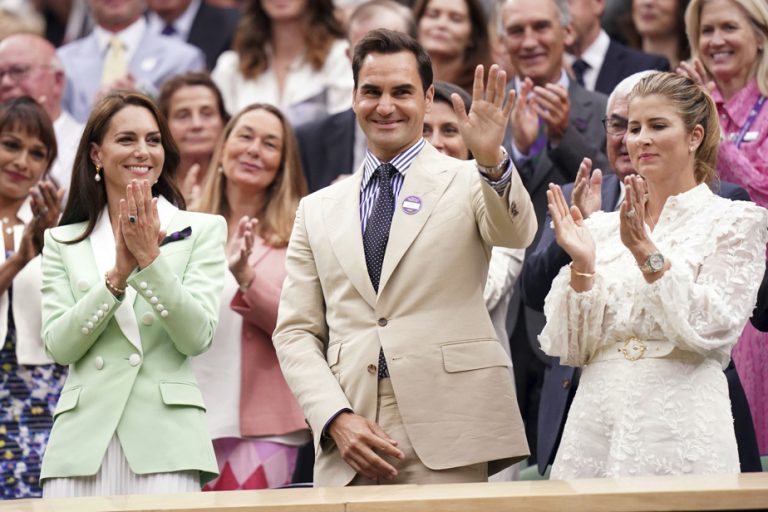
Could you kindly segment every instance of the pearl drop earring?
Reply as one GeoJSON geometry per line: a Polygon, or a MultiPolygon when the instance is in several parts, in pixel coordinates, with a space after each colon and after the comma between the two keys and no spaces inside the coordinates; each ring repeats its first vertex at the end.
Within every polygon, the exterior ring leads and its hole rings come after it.
{"type": "Polygon", "coordinates": [[[100,182],[101,180],[102,179],[100,174],[101,168],[99,165],[95,165],[95,170],[96,172],[94,178],[96,182],[100,182]]]}

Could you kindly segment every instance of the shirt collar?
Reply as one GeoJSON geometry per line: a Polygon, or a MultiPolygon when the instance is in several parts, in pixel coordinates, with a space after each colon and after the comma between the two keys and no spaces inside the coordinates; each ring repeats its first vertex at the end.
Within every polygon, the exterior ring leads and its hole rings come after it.
{"type": "MultiPolygon", "coordinates": [[[[389,163],[395,167],[399,174],[405,176],[415,159],[426,144],[426,140],[420,137],[418,141],[394,157],[389,163]]],[[[376,168],[383,163],[368,149],[366,152],[363,175],[361,185],[361,191],[365,189],[370,181],[376,168]]]]}
{"type": "Polygon", "coordinates": [[[101,54],[105,53],[113,36],[117,36],[122,41],[125,46],[125,51],[127,55],[132,55],[138,47],[141,39],[143,37],[147,24],[144,16],[140,16],[135,22],[121,31],[114,33],[107,30],[98,25],[94,27],[93,32],[95,35],[98,47],[101,54]]]}
{"type": "Polygon", "coordinates": [[[712,92],[712,96],[717,106],[719,111],[725,110],[734,123],[741,127],[744,124],[751,110],[754,106],[757,100],[761,95],[756,79],[751,79],[748,84],[727,101],[725,100],[720,91],[716,88],[712,92]]]}
{"type": "Polygon", "coordinates": [[[607,33],[602,29],[594,42],[584,51],[580,57],[585,62],[594,70],[599,70],[603,63],[610,44],[610,39],[607,33]]]}
{"type": "MultiPolygon", "coordinates": [[[[199,10],[202,0],[192,0],[186,10],[174,20],[171,23],[176,32],[175,36],[185,41],[188,39],[191,28],[195,18],[199,10]]],[[[161,18],[155,12],[150,10],[147,17],[148,25],[152,33],[160,34],[167,24],[167,22],[161,18]]]]}

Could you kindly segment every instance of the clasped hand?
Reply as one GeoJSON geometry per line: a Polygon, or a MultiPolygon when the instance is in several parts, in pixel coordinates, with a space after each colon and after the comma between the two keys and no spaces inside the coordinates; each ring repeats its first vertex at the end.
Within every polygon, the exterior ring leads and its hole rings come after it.
{"type": "Polygon", "coordinates": [[[115,268],[110,273],[110,282],[114,284],[119,288],[123,288],[128,276],[137,266],[143,268],[151,264],[160,253],[159,244],[166,234],[160,230],[160,222],[157,207],[157,198],[153,198],[148,180],[133,180],[126,188],[126,195],[119,203],[119,217],[115,234],[116,252],[115,268]]]}
{"type": "Polygon", "coordinates": [[[17,253],[25,264],[42,252],[44,233],[46,229],[53,227],[58,223],[61,211],[61,202],[64,193],[63,189],[57,190],[54,184],[49,181],[42,181],[30,191],[33,218],[25,227],[17,253]]]}
{"type": "Polygon", "coordinates": [[[546,135],[549,142],[553,144],[559,143],[568,128],[570,117],[570,102],[567,90],[559,84],[547,84],[543,86],[535,86],[530,78],[525,78],[520,85],[520,91],[511,114],[512,120],[512,134],[515,145],[522,153],[527,154],[539,136],[539,118],[543,121],[546,135]]]}

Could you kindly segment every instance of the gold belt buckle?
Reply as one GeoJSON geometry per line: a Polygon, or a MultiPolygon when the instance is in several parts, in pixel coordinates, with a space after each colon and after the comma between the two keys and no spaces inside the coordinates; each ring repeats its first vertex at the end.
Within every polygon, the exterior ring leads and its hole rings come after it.
{"type": "Polygon", "coordinates": [[[637,361],[643,357],[647,349],[647,347],[643,341],[635,337],[629,337],[624,343],[624,345],[619,350],[627,361],[637,361]]]}

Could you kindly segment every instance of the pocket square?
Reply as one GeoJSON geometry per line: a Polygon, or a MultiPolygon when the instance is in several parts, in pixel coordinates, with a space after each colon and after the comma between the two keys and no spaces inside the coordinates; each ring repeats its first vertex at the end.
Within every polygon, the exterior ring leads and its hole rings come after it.
{"type": "Polygon", "coordinates": [[[162,246],[172,242],[182,240],[191,236],[192,230],[191,225],[179,231],[176,231],[167,236],[160,242],[159,246],[162,246]]]}

